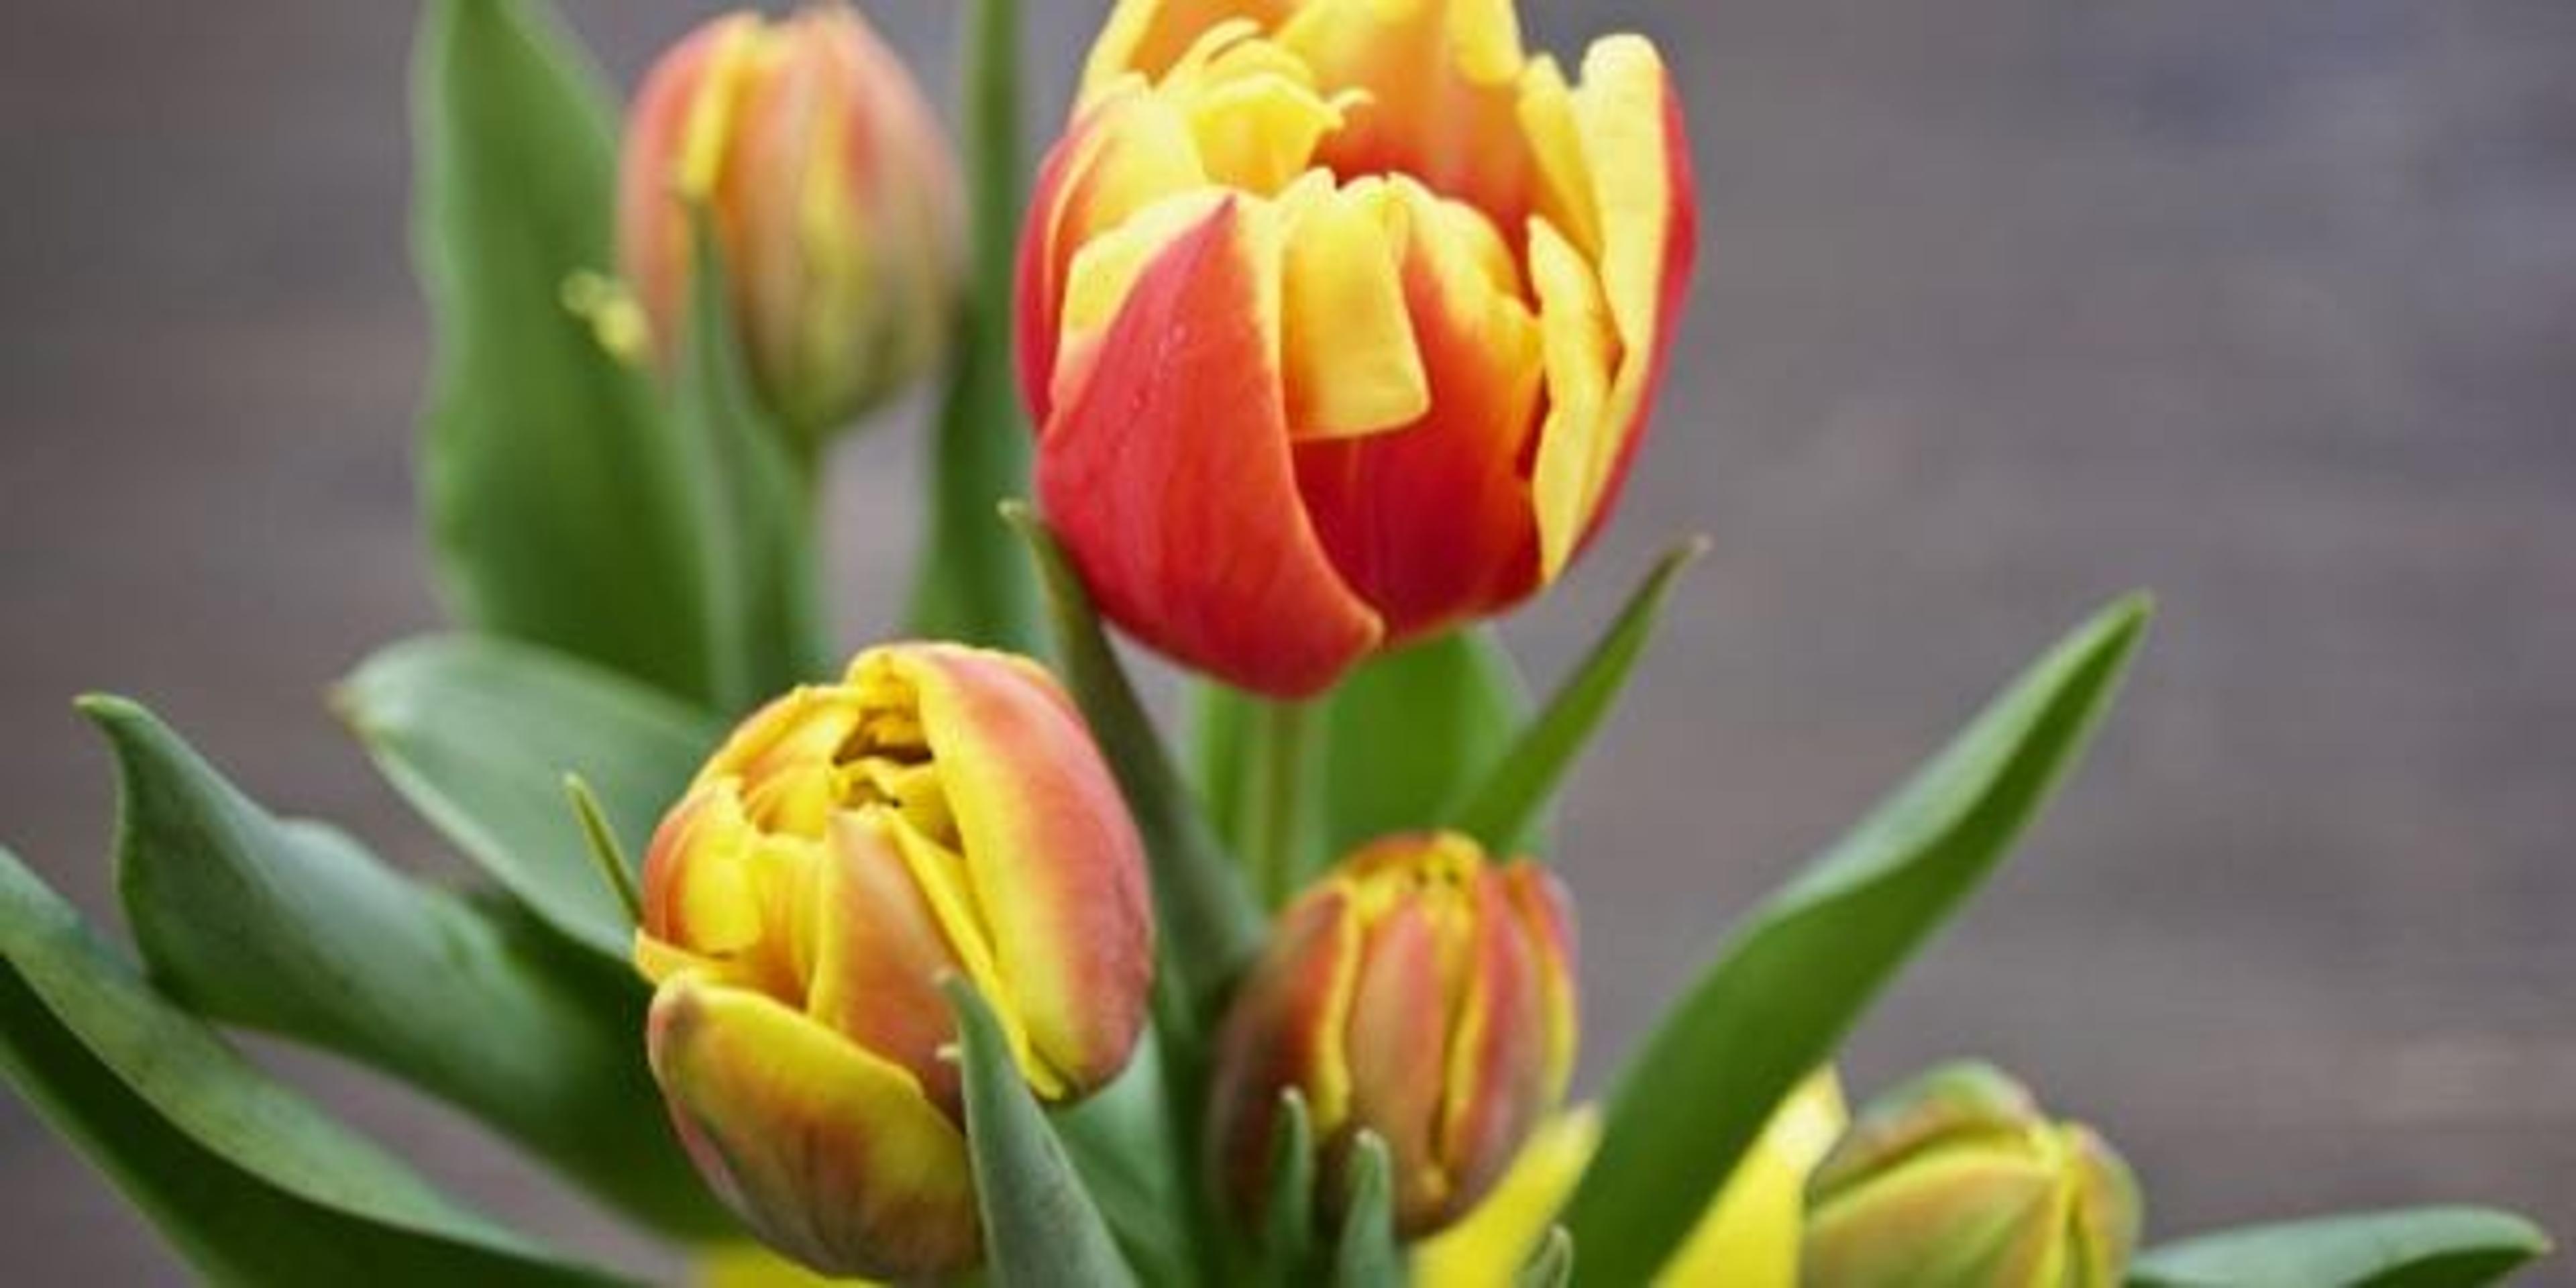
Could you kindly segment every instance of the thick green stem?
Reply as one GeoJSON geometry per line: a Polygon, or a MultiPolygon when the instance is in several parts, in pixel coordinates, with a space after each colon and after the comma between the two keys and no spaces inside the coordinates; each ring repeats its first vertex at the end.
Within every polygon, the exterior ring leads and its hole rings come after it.
{"type": "Polygon", "coordinates": [[[1011,371],[1015,250],[1025,198],[1020,90],[1020,17],[1018,0],[975,0],[968,7],[965,37],[963,135],[971,207],[969,282],[959,327],[958,347],[934,445],[928,519],[918,559],[910,622],[914,633],[1028,651],[1038,642],[1037,598],[1031,572],[1009,531],[995,517],[997,505],[1027,491],[1029,436],[1018,407],[1011,371]]]}
{"type": "Polygon", "coordinates": [[[1284,904],[1304,879],[1311,809],[1314,707],[1304,702],[1255,701],[1248,736],[1250,791],[1245,806],[1243,848],[1253,885],[1266,906],[1276,909],[1284,904]]]}

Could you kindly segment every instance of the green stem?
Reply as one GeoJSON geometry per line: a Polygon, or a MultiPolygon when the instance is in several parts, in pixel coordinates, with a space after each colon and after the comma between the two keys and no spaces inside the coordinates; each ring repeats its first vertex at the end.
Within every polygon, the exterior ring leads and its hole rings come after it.
{"type": "Polygon", "coordinates": [[[1283,906],[1305,876],[1313,747],[1314,708],[1310,703],[1254,700],[1248,738],[1250,790],[1245,806],[1243,849],[1254,887],[1267,907],[1283,906]]]}
{"type": "Polygon", "coordinates": [[[965,40],[963,130],[970,201],[970,280],[959,325],[958,346],[934,444],[928,521],[918,559],[910,622],[914,633],[1028,651],[1039,639],[1034,578],[1009,531],[994,518],[997,505],[1026,491],[1030,437],[1020,415],[1011,370],[1015,251],[1025,198],[1020,90],[1020,11],[1018,0],[975,0],[969,7],[965,40]]]}

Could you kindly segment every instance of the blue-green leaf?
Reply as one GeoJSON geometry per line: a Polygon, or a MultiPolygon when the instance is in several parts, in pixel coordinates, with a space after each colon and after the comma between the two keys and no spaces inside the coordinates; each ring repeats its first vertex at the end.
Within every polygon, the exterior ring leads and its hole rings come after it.
{"type": "Polygon", "coordinates": [[[1274,1125],[1269,1161],[1269,1187],[1261,1235],[1262,1260],[1275,1276],[1271,1281],[1285,1288],[1308,1281],[1308,1269],[1315,1250],[1315,1147],[1309,1114],[1303,1096],[1293,1088],[1282,1091],[1280,1113],[1274,1125]]]}
{"type": "Polygon", "coordinates": [[[2071,764],[2113,692],[2145,624],[2149,606],[2133,597],[2098,614],[2041,658],[1890,799],[1738,927],[1704,973],[1628,1061],[1606,1109],[1602,1142],[1569,1205],[1564,1221],[1583,1254],[1587,1280],[1610,1284],[1645,1283],[1692,1228],[1783,1095],[1822,1061],[1895,973],[2004,855],[2071,764]]]}
{"type": "Polygon", "coordinates": [[[678,797],[722,733],[717,721],[639,684],[547,650],[486,638],[439,635],[398,643],[369,658],[338,690],[336,705],[387,778],[420,812],[548,924],[580,944],[623,963],[630,949],[632,928],[615,895],[593,870],[580,822],[564,802],[564,775],[577,773],[596,794],[627,853],[640,854],[660,816],[678,797]]]}
{"type": "Polygon", "coordinates": [[[2236,1288],[2246,1284],[2273,1288],[2470,1288],[2494,1282],[2551,1250],[2547,1235],[2523,1217],[2490,1209],[2451,1206],[2340,1215],[2241,1228],[2190,1238],[2147,1251],[2132,1266],[2128,1282],[2135,1288],[2236,1288]]]}
{"type": "Polygon", "coordinates": [[[1107,1288],[1135,1282],[1102,1215],[1020,1073],[997,1019],[970,983],[953,976],[943,984],[959,1026],[965,1118],[991,1281],[999,1288],[1107,1288]]]}
{"type": "Polygon", "coordinates": [[[614,1277],[557,1260],[530,1242],[453,1202],[391,1156],[258,1071],[205,1025],[159,998],[83,926],[77,914],[4,849],[0,852],[0,1072],[143,1212],[198,1272],[214,1282],[299,1285],[598,1284],[614,1277]]]}
{"type": "Polygon", "coordinates": [[[156,984],[203,1016],[296,1038],[371,1065],[466,1109],[631,1215],[678,1235],[709,1238],[734,1231],[673,1140],[643,1058],[644,991],[632,975],[578,954],[513,910],[468,901],[392,872],[345,834],[314,823],[283,823],[246,797],[147,710],[118,698],[90,698],[81,705],[109,739],[121,773],[117,878],[128,921],[156,984]]]}
{"type": "Polygon", "coordinates": [[[1016,250],[1025,202],[1021,108],[1020,5],[1018,0],[979,0],[968,7],[963,115],[971,210],[969,281],[950,378],[933,445],[927,515],[908,622],[914,634],[1034,653],[1041,637],[1038,586],[1009,531],[992,519],[998,505],[1028,489],[1030,437],[1014,386],[1012,360],[1016,250]]]}
{"type": "Polygon", "coordinates": [[[1170,1093],[1159,1042],[1150,1034],[1137,1047],[1126,1072],[1079,1104],[1059,1111],[1050,1119],[1129,1263],[1147,1285],[1184,1285],[1194,1282],[1195,1256],[1188,1227],[1192,1206],[1179,1150],[1166,1110],[1170,1093]]]}
{"type": "Polygon", "coordinates": [[[1003,507],[1004,516],[1023,536],[1047,594],[1062,674],[1118,778],[1147,847],[1161,932],[1162,971],[1193,1007],[1210,1002],[1249,960],[1263,942],[1265,924],[1241,878],[1181,779],[1094,613],[1087,591],[1042,521],[1016,501],[1003,507]]]}
{"type": "Polygon", "coordinates": [[[1652,568],[1596,644],[1468,794],[1453,802],[1450,812],[1453,825],[1498,852],[1521,850],[1531,843],[1530,831],[1547,809],[1560,782],[1604,720],[1649,641],[1675,579],[1708,548],[1705,538],[1694,537],[1670,549],[1652,568]]]}
{"type": "Polygon", "coordinates": [[[1363,1130],[1355,1135],[1346,1166],[1346,1201],[1334,1257],[1333,1282],[1340,1288],[1398,1288],[1409,1281],[1409,1265],[1395,1235],[1392,1165],[1385,1142],[1375,1133],[1363,1130]]]}
{"type": "Polygon", "coordinates": [[[561,296],[572,275],[609,268],[615,168],[610,98],[581,53],[537,0],[436,0],[426,8],[415,59],[416,267],[434,319],[437,359],[422,428],[421,487],[434,557],[453,608],[470,626],[558,648],[691,698],[714,697],[707,645],[714,632],[682,465],[648,379],[606,352],[561,296]]]}

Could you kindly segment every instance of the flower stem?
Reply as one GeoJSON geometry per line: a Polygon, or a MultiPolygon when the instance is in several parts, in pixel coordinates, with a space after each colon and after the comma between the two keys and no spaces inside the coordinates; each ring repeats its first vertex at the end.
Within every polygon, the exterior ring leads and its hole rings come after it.
{"type": "Polygon", "coordinates": [[[1037,646],[1039,617],[1034,579],[1010,530],[995,518],[996,506],[1027,491],[1030,438],[1019,411],[1011,371],[1015,250],[1025,198],[1021,104],[1021,25],[1019,0],[973,0],[967,11],[962,72],[963,140],[971,210],[968,283],[950,378],[933,445],[929,511],[913,591],[909,628],[917,634],[1028,651],[1037,646]]]}
{"type": "Polygon", "coordinates": [[[1254,887],[1267,908],[1283,906],[1304,879],[1310,812],[1313,706],[1306,702],[1254,700],[1248,738],[1250,790],[1245,806],[1243,848],[1254,887]]]}

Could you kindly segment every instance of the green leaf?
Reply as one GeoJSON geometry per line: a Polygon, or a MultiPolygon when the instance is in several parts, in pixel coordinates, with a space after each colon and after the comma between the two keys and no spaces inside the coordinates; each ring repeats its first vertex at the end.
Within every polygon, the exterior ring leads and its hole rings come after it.
{"type": "Polygon", "coordinates": [[[2494,1282],[2551,1250],[2547,1236],[2530,1221],[2510,1213],[2471,1207],[2427,1207],[2334,1216],[2247,1227],[2200,1236],[2148,1250],[2132,1266],[2128,1281],[2132,1288],[2226,1288],[2258,1284],[2273,1288],[2469,1288],[2494,1282]]]}
{"type": "Polygon", "coordinates": [[[1264,1214],[1261,1247],[1264,1262],[1282,1288],[1309,1281],[1307,1270],[1315,1251],[1314,1172],[1315,1147],[1309,1114],[1303,1096],[1293,1088],[1282,1090],[1280,1112],[1273,1130],[1269,1162],[1269,1189],[1264,1214]]]}
{"type": "Polygon", "coordinates": [[[595,791],[627,853],[640,853],[663,812],[678,798],[722,732],[716,721],[639,684],[549,651],[485,638],[440,635],[398,643],[369,658],[339,689],[335,703],[390,782],[428,819],[542,919],[571,939],[621,963],[631,950],[631,925],[613,892],[594,874],[580,822],[565,805],[561,784],[566,774],[577,774],[595,791]]]}
{"type": "Polygon", "coordinates": [[[711,685],[719,710],[742,711],[820,673],[825,665],[814,517],[813,463],[790,454],[791,432],[770,414],[753,388],[733,322],[726,267],[704,211],[692,211],[689,321],[671,403],[690,492],[709,603],[711,685]]]}
{"type": "Polygon", "coordinates": [[[991,1281],[1000,1288],[1092,1288],[1135,1283],[1106,1223],[1022,1077],[997,1019],[970,983],[953,976],[942,983],[959,1026],[965,1116],[991,1281]]]}
{"type": "Polygon", "coordinates": [[[573,952],[511,910],[480,905],[402,877],[334,828],[279,821],[241,793],[147,710],[119,698],[93,697],[80,704],[109,739],[121,773],[117,878],[128,921],[156,984],[203,1016],[319,1045],[403,1079],[474,1114],[629,1214],[677,1235],[711,1238],[737,1229],[714,1203],[664,1124],[664,1109],[642,1058],[645,992],[633,976],[573,952]]]}
{"type": "Polygon", "coordinates": [[[254,1068],[203,1023],[161,1000],[83,926],[77,914],[4,849],[0,852],[0,1068],[43,1117],[103,1172],[201,1274],[214,1282],[298,1285],[590,1284],[615,1282],[612,1276],[555,1260],[526,1240],[459,1206],[395,1159],[254,1068]]]}
{"type": "Polygon", "coordinates": [[[581,52],[534,0],[437,0],[426,8],[415,58],[416,267],[433,316],[437,357],[422,428],[421,483],[434,557],[455,612],[475,628],[551,646],[692,698],[713,697],[707,643],[713,633],[686,479],[648,378],[609,355],[560,297],[571,276],[610,266],[615,167],[610,98],[581,52]]]}
{"type": "Polygon", "coordinates": [[[1061,672],[1115,773],[1146,844],[1159,918],[1162,972],[1195,1008],[1210,1003],[1259,949],[1266,923],[1186,786],[1182,783],[1094,612],[1084,585],[1043,523],[1021,503],[1005,504],[1002,514],[1023,537],[1048,595],[1061,672]]]}
{"type": "Polygon", "coordinates": [[[1576,1263],[1574,1243],[1570,1234],[1559,1224],[1549,1228],[1540,1246],[1516,1277],[1516,1288],[1564,1288],[1572,1282],[1576,1263]]]}
{"type": "MultiPolygon", "coordinates": [[[[1421,828],[1440,820],[1496,763],[1531,705],[1517,668],[1489,630],[1476,629],[1450,633],[1364,662],[1315,705],[1317,784],[1306,796],[1313,815],[1296,826],[1315,842],[1290,884],[1303,885],[1315,862],[1329,862],[1362,842],[1394,832],[1421,828]]],[[[1255,801],[1253,738],[1263,701],[1218,683],[1198,680],[1189,685],[1191,755],[1197,786],[1221,837],[1240,851],[1255,801]]]]}
{"type": "Polygon", "coordinates": [[[1051,1120],[1085,1186],[1097,1204],[1126,1259],[1146,1284],[1179,1285],[1193,1282],[1194,1252],[1186,1222],[1191,1207],[1182,1173],[1174,1166],[1181,1156],[1165,1112],[1168,1092],[1159,1041],[1140,1040],[1126,1072],[1079,1104],[1056,1112],[1051,1120]]]}
{"type": "Polygon", "coordinates": [[[1489,849],[1500,852],[1522,849],[1530,843],[1528,833],[1547,808],[1560,781],[1600,726],[1650,639],[1676,577],[1707,550],[1706,538],[1694,537],[1670,549],[1649,572],[1593,648],[1475,787],[1452,811],[1453,826],[1479,839],[1489,849]]]}
{"type": "Polygon", "coordinates": [[[1630,1058],[1607,1105],[1601,1144],[1566,1211],[1565,1224],[1584,1253],[1586,1279],[1611,1284],[1644,1283],[1691,1229],[1781,1098],[1828,1055],[1871,1000],[2007,851],[2078,753],[2124,669],[2149,615],[2145,600],[2132,597],[2098,614],[2042,657],[1889,800],[1738,927],[1709,968],[1630,1058]]]}
{"type": "Polygon", "coordinates": [[[1022,149],[1019,0],[977,0],[970,5],[962,73],[965,154],[971,206],[969,281],[949,383],[933,446],[927,520],[908,619],[912,633],[1034,653],[1039,641],[1039,599],[1035,582],[1006,528],[992,521],[996,506],[1027,491],[1031,434],[1020,411],[1012,360],[1016,251],[1026,197],[1022,149]]]}
{"type": "Polygon", "coordinates": [[[1385,1143],[1376,1133],[1364,1130],[1355,1135],[1346,1170],[1347,1201],[1334,1258],[1334,1283],[1341,1288],[1395,1288],[1409,1281],[1408,1262],[1396,1239],[1393,1209],[1392,1165],[1385,1143]]]}

